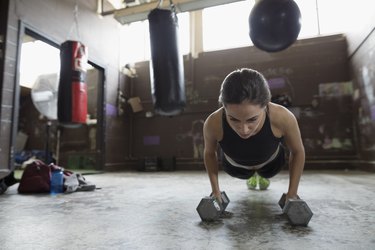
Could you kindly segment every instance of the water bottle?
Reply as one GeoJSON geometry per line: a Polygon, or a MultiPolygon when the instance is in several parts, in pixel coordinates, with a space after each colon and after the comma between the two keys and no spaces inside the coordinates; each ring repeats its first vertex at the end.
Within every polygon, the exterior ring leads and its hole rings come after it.
{"type": "Polygon", "coordinates": [[[52,170],[51,178],[50,193],[53,194],[63,193],[63,171],[59,170],[54,170],[53,172],[52,170]]]}

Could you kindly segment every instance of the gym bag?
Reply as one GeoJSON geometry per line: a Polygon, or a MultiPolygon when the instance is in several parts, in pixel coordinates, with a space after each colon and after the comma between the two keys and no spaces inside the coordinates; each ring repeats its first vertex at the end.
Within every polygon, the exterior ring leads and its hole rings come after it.
{"type": "Polygon", "coordinates": [[[22,175],[18,188],[18,193],[46,193],[50,192],[51,169],[51,167],[46,164],[42,161],[36,160],[31,163],[27,165],[22,175]]]}

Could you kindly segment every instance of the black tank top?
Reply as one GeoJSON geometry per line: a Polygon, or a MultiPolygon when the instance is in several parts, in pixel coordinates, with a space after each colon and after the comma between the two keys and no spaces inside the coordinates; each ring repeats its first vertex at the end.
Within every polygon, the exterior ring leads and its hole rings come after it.
{"type": "Polygon", "coordinates": [[[260,164],[266,162],[276,151],[281,142],[282,138],[278,138],[274,136],[271,127],[270,121],[268,115],[267,111],[264,123],[260,131],[256,134],[246,139],[241,138],[230,126],[227,121],[224,108],[223,109],[222,121],[223,133],[223,138],[219,143],[224,153],[237,163],[243,165],[248,166],[252,166],[260,164]]]}

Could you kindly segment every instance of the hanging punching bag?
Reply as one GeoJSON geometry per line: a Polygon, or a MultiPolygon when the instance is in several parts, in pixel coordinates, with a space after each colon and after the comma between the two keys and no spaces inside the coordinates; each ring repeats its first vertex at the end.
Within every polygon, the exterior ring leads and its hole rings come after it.
{"type": "Polygon", "coordinates": [[[86,79],[87,51],[87,47],[77,41],[67,41],[61,44],[60,53],[60,59],[61,63],[60,70],[60,76],[58,92],[58,119],[60,123],[72,124],[73,123],[86,123],[87,113],[87,85],[85,81],[86,79]]]}
{"type": "Polygon", "coordinates": [[[178,22],[176,13],[170,10],[157,8],[151,11],[148,16],[150,36],[151,54],[150,71],[151,91],[155,113],[162,115],[171,116],[181,113],[185,105],[186,101],[184,79],[183,57],[179,50],[178,31],[178,22]]]}
{"type": "Polygon", "coordinates": [[[269,52],[277,52],[285,49],[295,42],[299,34],[301,27],[301,14],[298,5],[292,0],[259,0],[254,6],[250,14],[249,19],[250,37],[254,45],[260,49],[269,52]]]}

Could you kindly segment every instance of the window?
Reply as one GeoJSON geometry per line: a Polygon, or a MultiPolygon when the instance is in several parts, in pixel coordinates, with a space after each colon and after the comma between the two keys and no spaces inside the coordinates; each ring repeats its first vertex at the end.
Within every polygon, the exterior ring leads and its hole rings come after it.
{"type": "MultiPolygon", "coordinates": [[[[319,15],[320,26],[320,30],[322,34],[338,33],[339,32],[352,31],[358,29],[357,25],[359,20],[362,20],[358,23],[366,23],[366,21],[362,19],[364,18],[373,16],[373,11],[372,7],[367,8],[367,13],[352,11],[353,7],[349,4],[344,4],[339,0],[317,0],[319,15]],[[358,21],[353,22],[353,19],[355,19],[358,21]],[[340,6],[339,8],[336,6],[340,6]]],[[[364,4],[364,1],[359,1],[354,4],[364,4]]]]}
{"type": "MultiPolygon", "coordinates": [[[[342,4],[342,0],[294,0],[298,5],[300,9],[302,18],[302,26],[301,31],[298,38],[313,37],[319,35],[327,35],[335,33],[342,33],[351,29],[353,29],[351,20],[353,17],[348,18],[350,11],[350,4],[342,4]]],[[[372,11],[370,7],[368,12],[372,11]]]]}
{"type": "Polygon", "coordinates": [[[132,63],[140,61],[149,60],[150,56],[149,26],[147,19],[146,21],[136,22],[130,24],[125,26],[121,30],[121,47],[120,51],[121,55],[121,67],[128,63],[132,63]]]}
{"type": "Polygon", "coordinates": [[[295,0],[300,10],[301,14],[301,30],[299,34],[298,39],[317,36],[319,33],[317,17],[317,13],[316,2],[315,0],[295,0]]]}
{"type": "Polygon", "coordinates": [[[251,10],[254,4],[254,0],[246,0],[223,5],[221,5],[204,9],[202,14],[203,38],[203,50],[206,51],[225,49],[236,47],[240,47],[252,45],[249,35],[249,31],[248,18],[251,10]]]}
{"type": "Polygon", "coordinates": [[[53,74],[59,75],[60,67],[60,50],[42,41],[29,38],[31,41],[23,43],[21,49],[20,72],[23,72],[20,75],[20,85],[25,87],[32,88],[35,82],[40,75],[53,74]],[[35,62],[35,58],[39,58],[38,63],[35,62]]]}

